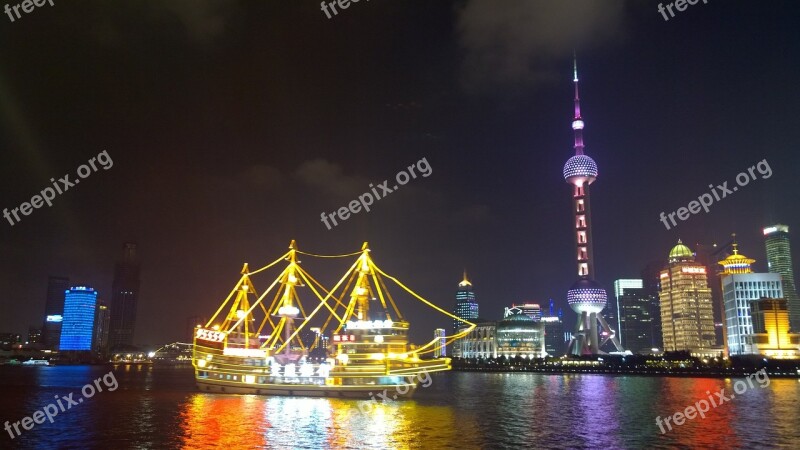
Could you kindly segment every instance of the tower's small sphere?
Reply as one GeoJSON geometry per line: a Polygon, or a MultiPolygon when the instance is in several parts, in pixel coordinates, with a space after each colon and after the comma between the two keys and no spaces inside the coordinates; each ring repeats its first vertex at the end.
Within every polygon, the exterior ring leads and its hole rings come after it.
{"type": "Polygon", "coordinates": [[[594,160],[590,157],[586,155],[575,155],[566,162],[563,171],[564,178],[571,183],[573,179],[582,178],[590,183],[598,176],[598,169],[594,160]]]}
{"type": "Polygon", "coordinates": [[[607,294],[600,284],[593,280],[586,278],[576,281],[567,293],[567,300],[570,306],[575,312],[579,314],[583,312],[592,313],[598,313],[602,311],[607,303],[607,294]]]}

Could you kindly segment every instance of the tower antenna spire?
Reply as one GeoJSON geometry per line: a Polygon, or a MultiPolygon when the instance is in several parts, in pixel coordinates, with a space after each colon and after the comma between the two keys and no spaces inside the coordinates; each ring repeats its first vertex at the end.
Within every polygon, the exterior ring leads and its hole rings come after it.
{"type": "Polygon", "coordinates": [[[574,49],[573,51],[573,71],[574,77],[573,81],[576,82],[578,81],[577,68],[577,62],[576,53],[574,49]]]}
{"type": "Polygon", "coordinates": [[[572,127],[574,131],[574,141],[575,139],[574,147],[576,155],[584,155],[584,145],[582,133],[584,126],[584,122],[581,116],[579,90],[579,81],[577,69],[577,62],[576,53],[573,51],[573,78],[575,95],[574,93],[574,118],[572,123],[572,127]]]}

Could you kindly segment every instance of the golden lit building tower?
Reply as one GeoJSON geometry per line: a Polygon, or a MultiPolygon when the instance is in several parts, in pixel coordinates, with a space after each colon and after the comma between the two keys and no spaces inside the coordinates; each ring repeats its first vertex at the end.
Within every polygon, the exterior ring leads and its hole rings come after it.
{"type": "Polygon", "coordinates": [[[573,284],[567,294],[567,299],[570,306],[579,316],[567,353],[574,356],[599,354],[602,345],[611,340],[618,351],[623,351],[615,336],[615,332],[608,326],[601,313],[607,303],[607,294],[604,288],[594,280],[594,264],[592,246],[591,219],[589,188],[598,175],[598,169],[594,160],[584,153],[584,145],[582,133],[585,124],[581,115],[576,61],[574,61],[573,71],[574,93],[574,115],[572,126],[574,133],[574,145],[575,155],[568,159],[563,170],[564,179],[572,186],[573,194],[572,210],[576,245],[575,250],[578,280],[573,284]],[[603,342],[599,341],[602,334],[603,342]]]}
{"type": "Polygon", "coordinates": [[[715,342],[715,336],[711,290],[708,286],[706,266],[696,263],[694,253],[679,240],[677,245],[670,251],[668,268],[660,272],[660,280],[661,288],[659,294],[660,299],[664,347],[664,351],[701,351],[711,349],[715,342]]]}
{"type": "Polygon", "coordinates": [[[753,346],[754,352],[771,358],[782,359],[800,359],[800,334],[789,332],[789,313],[786,299],[780,299],[762,298],[762,299],[750,301],[750,307],[754,331],[753,335],[748,336],[748,340],[753,346]]]}

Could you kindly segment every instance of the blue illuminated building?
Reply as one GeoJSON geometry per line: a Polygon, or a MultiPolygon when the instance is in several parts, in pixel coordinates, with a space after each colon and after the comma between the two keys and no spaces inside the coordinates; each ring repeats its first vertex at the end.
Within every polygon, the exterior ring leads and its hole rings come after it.
{"type": "Polygon", "coordinates": [[[64,351],[91,351],[94,332],[95,312],[97,301],[97,293],[93,288],[86,286],[74,286],[65,292],[64,312],[63,316],[59,350],[64,351]]]}
{"type": "MultiPolygon", "coordinates": [[[[475,294],[472,290],[472,283],[468,281],[467,276],[465,271],[463,280],[459,284],[459,288],[456,294],[456,304],[454,310],[454,315],[464,320],[471,321],[478,318],[479,309],[475,294]]],[[[454,334],[456,334],[460,328],[465,327],[464,323],[454,319],[453,328],[454,334]]]]}

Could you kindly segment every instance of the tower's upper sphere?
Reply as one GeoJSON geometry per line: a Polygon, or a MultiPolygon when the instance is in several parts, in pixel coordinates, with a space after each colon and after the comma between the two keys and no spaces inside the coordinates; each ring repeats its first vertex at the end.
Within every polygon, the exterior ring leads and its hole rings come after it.
{"type": "Polygon", "coordinates": [[[587,278],[583,278],[574,283],[567,293],[567,300],[570,306],[575,312],[579,314],[583,312],[592,313],[598,313],[602,311],[607,303],[607,294],[600,284],[593,280],[587,278]]]}
{"type": "Polygon", "coordinates": [[[592,181],[597,177],[598,173],[597,165],[593,159],[586,155],[575,155],[568,160],[565,165],[563,171],[564,178],[568,181],[572,178],[578,177],[592,181]]]}

